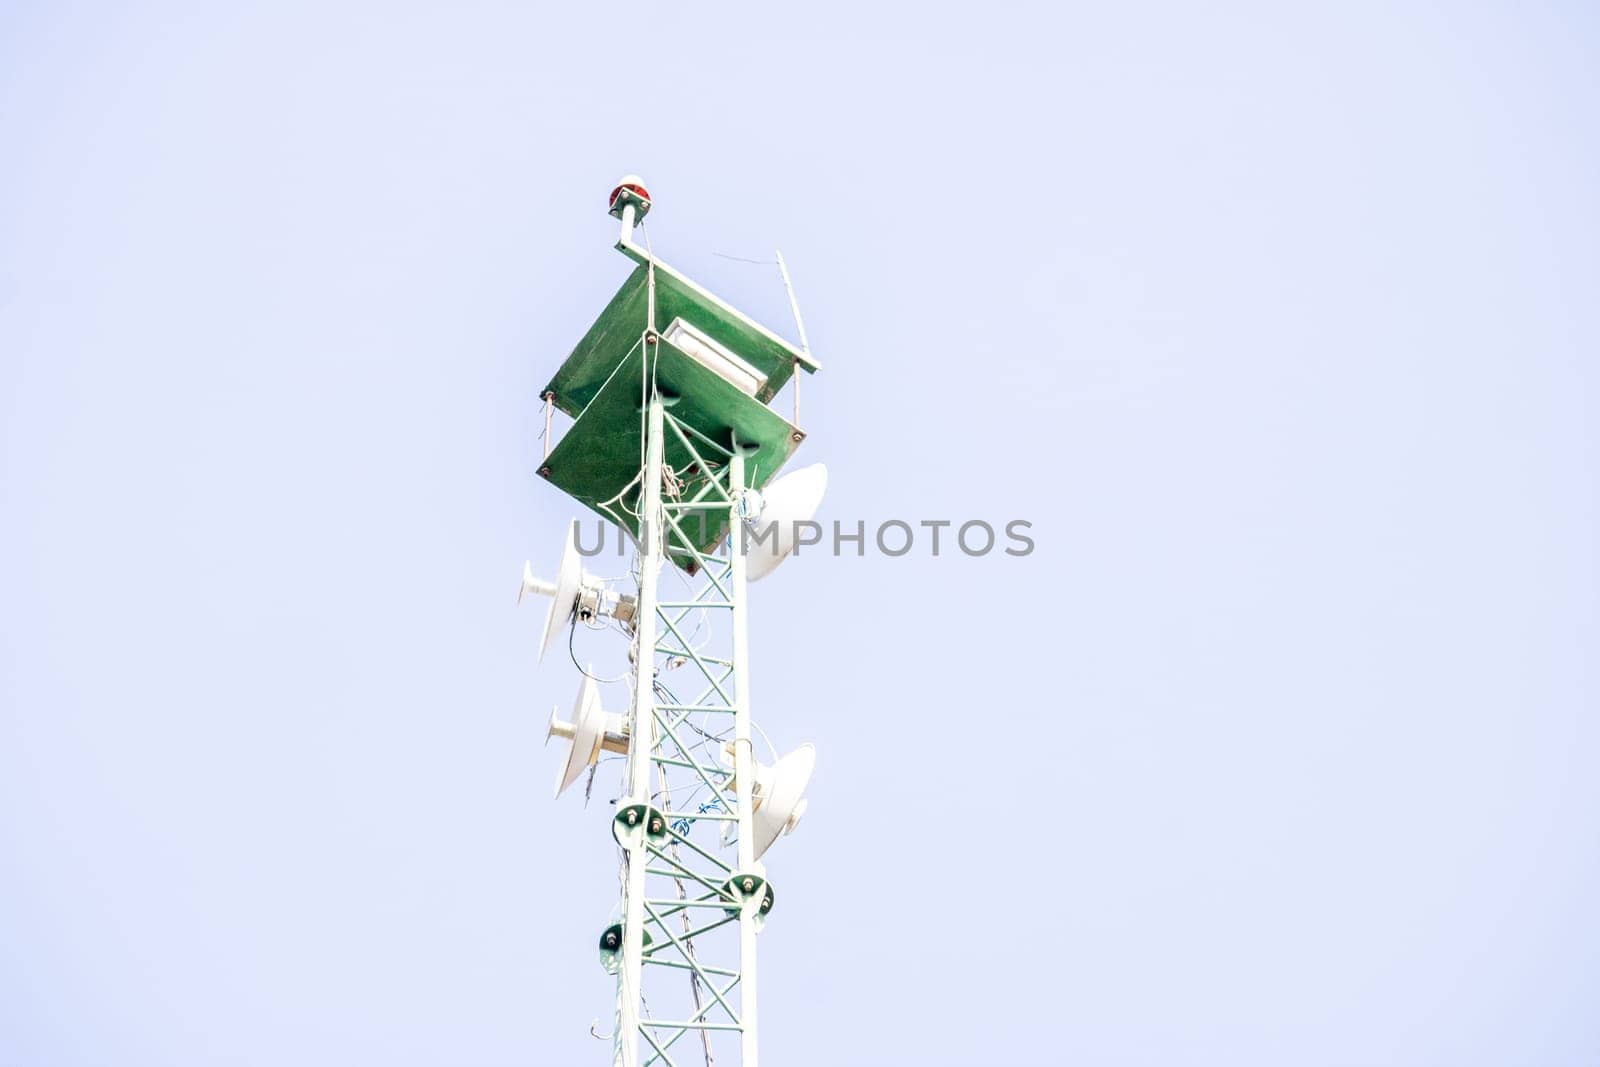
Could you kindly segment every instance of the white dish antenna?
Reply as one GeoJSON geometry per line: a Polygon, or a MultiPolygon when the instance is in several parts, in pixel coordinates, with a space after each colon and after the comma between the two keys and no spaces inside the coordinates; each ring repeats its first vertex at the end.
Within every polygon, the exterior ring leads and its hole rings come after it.
{"type": "Polygon", "coordinates": [[[620,715],[606,713],[601,704],[595,680],[586,674],[580,686],[573,708],[571,722],[558,719],[559,708],[552,710],[546,741],[555,736],[571,742],[566,756],[558,768],[554,793],[557,797],[583,774],[585,770],[596,762],[602,748],[626,750],[626,742],[622,735],[622,719],[620,715]]]}
{"type": "Polygon", "coordinates": [[[772,766],[757,765],[753,806],[754,855],[758,860],[778,837],[792,832],[804,816],[807,806],[804,794],[815,767],[815,748],[809,742],[789,753],[772,766]]]}
{"type": "Polygon", "coordinates": [[[773,482],[761,495],[762,505],[759,517],[753,523],[761,543],[751,537],[745,573],[749,582],[757,581],[769,574],[795,550],[796,523],[809,521],[815,516],[826,490],[827,470],[825,464],[817,463],[789,473],[773,482]]]}
{"type": "MultiPolygon", "coordinates": [[[[756,761],[752,797],[752,817],[754,857],[759,859],[778,837],[791,833],[799,824],[808,807],[804,794],[815,767],[815,747],[808,743],[800,746],[769,766],[756,761]]],[[[724,744],[722,754],[725,765],[732,765],[734,742],[724,744]]]]}
{"type": "Polygon", "coordinates": [[[575,541],[575,526],[569,525],[556,579],[553,583],[537,578],[533,573],[530,564],[526,562],[518,595],[519,604],[526,595],[532,593],[551,597],[551,604],[545,622],[539,648],[539,661],[543,660],[556,635],[572,618],[578,607],[583,581],[581,562],[575,541]]]}

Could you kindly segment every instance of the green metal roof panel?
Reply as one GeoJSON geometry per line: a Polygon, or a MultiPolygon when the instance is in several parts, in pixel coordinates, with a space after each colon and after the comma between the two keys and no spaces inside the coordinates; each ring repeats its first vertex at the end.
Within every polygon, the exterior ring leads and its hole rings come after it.
{"type": "MultiPolygon", "coordinates": [[[[637,538],[638,478],[642,463],[642,411],[646,369],[642,345],[633,347],[593,390],[591,398],[539,471],[554,485],[605,518],[619,522],[637,538]]],[[[805,435],[763,403],[753,399],[663,339],[649,347],[659,351],[651,371],[658,392],[669,401],[668,414],[685,426],[699,456],[719,470],[736,441],[747,447],[746,481],[756,489],[770,482],[805,435]]],[[[681,498],[692,498],[709,478],[670,429],[664,443],[664,461],[682,485],[681,498]]],[[[679,519],[699,550],[708,552],[726,535],[726,514],[719,520],[692,523],[687,515],[679,519]]],[[[679,565],[691,569],[672,550],[683,542],[670,534],[665,551],[679,565]]]]}
{"type": "MultiPolygon", "coordinates": [[[[679,317],[740,357],[766,378],[757,398],[764,404],[770,402],[791,376],[797,360],[810,371],[816,365],[808,356],[658,261],[655,266],[656,288],[656,330],[663,330],[679,317]]],[[[648,320],[648,266],[640,265],[631,273],[544,390],[554,394],[556,407],[573,417],[584,410],[630,350],[640,342],[648,320]]]]}

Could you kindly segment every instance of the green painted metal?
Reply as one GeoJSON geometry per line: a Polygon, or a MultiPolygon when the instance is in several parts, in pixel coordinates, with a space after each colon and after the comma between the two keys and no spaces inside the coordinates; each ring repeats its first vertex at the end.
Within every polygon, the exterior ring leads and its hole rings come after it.
{"type": "MultiPolygon", "coordinates": [[[[716,480],[737,440],[747,451],[746,468],[755,476],[748,481],[757,488],[770,482],[804,437],[802,433],[770,408],[747,395],[663,339],[645,346],[637,333],[601,385],[595,391],[539,471],[551,483],[597,513],[620,524],[637,538],[643,391],[647,383],[646,351],[655,353],[649,373],[657,391],[669,400],[668,419],[684,431],[681,435],[669,431],[664,442],[664,461],[682,485],[678,498],[688,500],[705,491],[720,492],[716,480]]],[[[726,506],[676,515],[665,544],[667,555],[676,565],[693,574],[699,562],[689,548],[709,553],[727,534],[726,506]]]]}
{"type": "Polygon", "coordinates": [[[658,809],[643,803],[635,803],[620,807],[613,819],[613,835],[621,846],[628,847],[629,841],[635,838],[650,842],[660,842],[666,840],[666,819],[658,809]]]}
{"type": "MultiPolygon", "coordinates": [[[[599,958],[603,969],[609,974],[617,974],[620,969],[623,925],[616,922],[602,932],[598,946],[599,958]]],[[[654,940],[648,931],[644,931],[643,940],[646,947],[650,947],[654,940]]],[[[712,902],[713,905],[720,905],[720,902],[712,902]]]]}
{"type": "MultiPolygon", "coordinates": [[[[791,377],[796,360],[806,367],[808,358],[794,346],[757,326],[750,320],[661,263],[656,265],[656,330],[665,330],[675,318],[683,318],[750,364],[767,379],[757,398],[764,404],[771,401],[791,377]]],[[[634,269],[543,391],[554,394],[555,405],[567,415],[575,417],[587,407],[648,326],[649,268],[642,264],[634,269]]]]}

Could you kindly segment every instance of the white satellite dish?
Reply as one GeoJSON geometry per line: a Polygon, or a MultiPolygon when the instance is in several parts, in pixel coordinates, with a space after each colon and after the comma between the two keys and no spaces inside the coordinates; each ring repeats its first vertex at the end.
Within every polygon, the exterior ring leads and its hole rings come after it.
{"type": "Polygon", "coordinates": [[[578,608],[584,578],[575,540],[575,525],[569,525],[556,579],[553,583],[542,580],[533,575],[530,564],[525,563],[518,599],[519,605],[526,594],[533,593],[551,597],[551,604],[545,622],[539,648],[539,658],[541,662],[558,633],[570,621],[578,608]]]}
{"type": "MultiPolygon", "coordinates": [[[[807,743],[790,752],[772,766],[756,762],[752,795],[752,816],[754,857],[759,859],[778,837],[792,832],[799,824],[808,807],[804,794],[815,768],[815,748],[807,743]]],[[[722,756],[724,764],[731,767],[734,759],[734,742],[727,742],[723,747],[722,756]]]]}
{"type": "Polygon", "coordinates": [[[570,741],[570,747],[564,760],[558,768],[554,793],[557,797],[597,761],[601,749],[627,752],[621,715],[607,714],[603,709],[594,679],[586,674],[580,685],[570,722],[558,718],[558,709],[552,710],[546,741],[555,736],[570,741]]]}
{"type": "Polygon", "coordinates": [[[759,518],[753,522],[757,536],[749,538],[746,568],[747,581],[757,581],[769,574],[795,550],[795,528],[797,523],[809,521],[816,515],[828,483],[825,464],[817,463],[787,474],[773,482],[761,495],[762,506],[759,518]],[[756,537],[763,539],[757,545],[756,537]]]}
{"type": "Polygon", "coordinates": [[[804,744],[785,756],[772,766],[757,765],[753,811],[754,856],[759,859],[778,837],[792,832],[803,818],[807,805],[804,794],[815,767],[815,750],[812,744],[804,744]]]}

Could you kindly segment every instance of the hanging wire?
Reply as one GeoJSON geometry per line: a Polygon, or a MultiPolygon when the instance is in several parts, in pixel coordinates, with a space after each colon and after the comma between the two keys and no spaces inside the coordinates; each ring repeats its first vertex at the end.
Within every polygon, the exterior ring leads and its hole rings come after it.
{"type": "Polygon", "coordinates": [[[576,612],[569,626],[569,653],[574,664],[583,675],[598,683],[611,684],[626,680],[633,675],[631,671],[613,678],[604,678],[591,674],[580,662],[575,652],[574,642],[577,627],[576,612]]]}
{"type": "MultiPolygon", "coordinates": [[[[684,939],[682,950],[692,966],[697,966],[697,958],[691,934],[692,930],[691,908],[683,907],[681,919],[684,939]]],[[[696,1011],[692,1018],[700,1018],[704,1012],[703,994],[698,973],[691,968],[688,974],[690,989],[696,1011]]],[[[701,1029],[701,1036],[704,1053],[708,1066],[714,1063],[709,1030],[701,1029]]],[[[672,878],[680,901],[688,899],[687,888],[682,878],[675,873],[672,878]]],[[[661,792],[663,807],[670,810],[672,806],[671,793],[664,773],[661,792]]],[[[681,865],[681,856],[678,842],[674,839],[668,846],[674,862],[681,865]]]]}
{"type": "Polygon", "coordinates": [[[759,733],[765,742],[775,762],[779,760],[778,752],[768,736],[762,728],[751,718],[751,726],[759,733]]]}
{"type": "Polygon", "coordinates": [[[720,258],[753,265],[772,266],[777,266],[777,260],[760,260],[726,254],[718,252],[712,252],[712,254],[720,258]]]}

